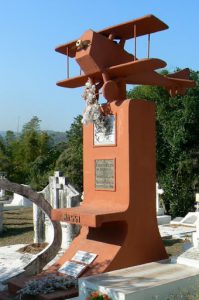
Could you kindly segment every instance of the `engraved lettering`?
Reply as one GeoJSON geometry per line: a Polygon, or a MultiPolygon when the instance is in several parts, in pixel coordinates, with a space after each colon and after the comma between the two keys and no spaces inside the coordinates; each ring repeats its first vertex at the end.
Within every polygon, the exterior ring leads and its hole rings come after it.
{"type": "Polygon", "coordinates": [[[72,223],[78,223],[79,225],[80,221],[80,216],[78,215],[74,215],[64,214],[64,219],[63,217],[64,221],[72,223]]]}
{"type": "Polygon", "coordinates": [[[105,159],[101,160],[95,160],[95,189],[98,190],[114,190],[115,188],[115,160],[113,159],[105,159]]]}

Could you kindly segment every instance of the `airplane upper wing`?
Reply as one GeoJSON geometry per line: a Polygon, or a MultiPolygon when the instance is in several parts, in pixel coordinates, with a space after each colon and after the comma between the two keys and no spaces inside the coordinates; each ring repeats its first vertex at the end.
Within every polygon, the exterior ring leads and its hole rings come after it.
{"type": "MultiPolygon", "coordinates": [[[[116,39],[124,39],[126,40],[134,37],[134,25],[136,25],[136,37],[168,29],[168,26],[163,22],[159,19],[157,18],[153,15],[146,15],[146,16],[124,23],[115,26],[109,27],[99,31],[97,32],[103,35],[108,37],[110,35],[108,34],[113,34],[116,39]]],[[[65,55],[67,55],[67,50],[68,52],[68,56],[73,58],[75,55],[76,51],[76,47],[75,47],[77,39],[65,44],[61,45],[55,48],[55,51],[59,52],[65,55]]]]}
{"type": "Polygon", "coordinates": [[[68,56],[73,58],[74,56],[75,58],[76,50],[76,46],[75,48],[77,40],[74,40],[66,44],[61,45],[55,48],[55,52],[56,51],[65,55],[69,55],[68,56]],[[67,49],[68,47],[68,51],[67,49]]]}
{"type": "Polygon", "coordinates": [[[116,39],[120,39],[122,38],[126,40],[134,37],[134,25],[136,25],[136,37],[168,29],[168,25],[167,25],[159,19],[157,18],[153,15],[146,15],[146,16],[124,23],[115,26],[109,27],[97,32],[109,37],[109,34],[113,34],[115,38],[116,39]]]}

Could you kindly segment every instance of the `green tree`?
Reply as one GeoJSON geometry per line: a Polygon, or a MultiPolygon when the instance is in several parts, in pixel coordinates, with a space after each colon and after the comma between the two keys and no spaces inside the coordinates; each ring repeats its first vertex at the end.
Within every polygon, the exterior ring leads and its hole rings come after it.
{"type": "Polygon", "coordinates": [[[178,215],[183,216],[189,211],[194,209],[195,195],[199,188],[198,171],[199,163],[198,159],[199,149],[199,121],[198,117],[199,107],[199,72],[192,71],[191,76],[196,82],[196,87],[189,90],[187,92],[184,96],[178,96],[172,99],[165,90],[159,87],[143,86],[137,86],[128,93],[129,98],[136,99],[144,99],[156,102],[157,114],[157,160],[158,180],[165,192],[163,196],[164,201],[169,212],[174,216],[178,215]]]}
{"type": "Polygon", "coordinates": [[[7,154],[7,151],[4,139],[0,136],[0,172],[9,172],[11,168],[11,163],[9,158],[7,154]]]}
{"type": "Polygon", "coordinates": [[[40,120],[35,115],[29,122],[24,125],[21,135],[16,137],[12,132],[7,132],[5,139],[5,144],[6,152],[11,162],[11,168],[8,174],[9,179],[15,182],[26,184],[30,184],[32,188],[39,190],[45,186],[48,182],[49,173],[53,170],[57,156],[51,155],[56,151],[52,151],[51,142],[50,136],[45,132],[40,130],[40,120]]]}
{"type": "Polygon", "coordinates": [[[83,117],[79,115],[75,118],[73,123],[72,123],[70,128],[66,133],[66,147],[59,157],[56,163],[56,168],[60,170],[69,180],[79,191],[82,191],[83,187],[83,173],[82,142],[83,144],[82,138],[83,140],[82,125],[81,121],[83,117]]]}

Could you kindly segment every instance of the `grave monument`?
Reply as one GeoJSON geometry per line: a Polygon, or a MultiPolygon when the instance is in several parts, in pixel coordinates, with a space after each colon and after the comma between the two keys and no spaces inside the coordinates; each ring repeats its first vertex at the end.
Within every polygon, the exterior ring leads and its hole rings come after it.
{"type": "Polygon", "coordinates": [[[86,107],[83,118],[84,202],[80,207],[61,209],[53,209],[51,215],[53,220],[65,221],[82,226],[81,233],[73,242],[65,254],[56,264],[62,266],[66,262],[65,274],[70,274],[69,269],[70,262],[72,263],[71,268],[75,268],[75,258],[80,251],[94,254],[95,258],[84,271],[83,275],[90,275],[150,262],[166,259],[167,255],[159,234],[156,218],[156,190],[155,107],[154,103],[139,99],[133,101],[126,99],[126,84],[138,84],[157,85],[165,87],[172,96],[185,92],[187,88],[194,86],[194,82],[188,79],[189,73],[188,69],[166,76],[161,75],[154,70],[167,66],[165,62],[159,59],[150,58],[150,34],[156,32],[167,29],[167,25],[152,15],[147,16],[97,32],[88,29],[79,39],[57,47],[56,51],[67,55],[67,79],[56,83],[60,87],[75,88],[85,85],[85,91],[83,96],[86,101],[86,107]],[[139,59],[136,47],[137,38],[144,35],[148,35],[148,47],[147,58],[139,59]],[[69,78],[69,57],[75,58],[83,74],[74,78],[69,78]],[[134,37],[134,53],[130,54],[124,49],[125,41],[134,37]],[[99,105],[98,101],[100,89],[106,101],[104,105],[99,105]]]}
{"type": "MultiPolygon", "coordinates": [[[[62,176],[61,171],[55,171],[53,176],[49,176],[49,183],[41,192],[44,196],[44,197],[50,204],[54,208],[65,208],[79,206],[80,204],[80,195],[76,189],[69,183],[66,177],[62,176]]],[[[33,210],[34,232],[34,243],[41,243],[43,242],[50,243],[54,240],[54,232],[52,224],[48,216],[35,204],[33,204],[33,210]]],[[[65,222],[61,222],[62,234],[62,241],[61,248],[66,249],[68,248],[74,238],[79,232],[79,226],[74,224],[69,224],[65,222]]]]}
{"type": "MultiPolygon", "coordinates": [[[[7,203],[8,199],[8,197],[6,195],[5,190],[0,187],[0,234],[3,230],[3,216],[4,204],[7,203]]],[[[5,173],[7,172],[0,172],[0,179],[5,179],[7,174],[5,173]]]]}
{"type": "MultiPolygon", "coordinates": [[[[5,195],[5,191],[4,190],[0,188],[0,234],[3,230],[3,211],[4,201],[3,203],[5,195]]],[[[0,176],[1,180],[3,178],[5,178],[5,174],[2,172],[1,171],[0,176]]]]}
{"type": "Polygon", "coordinates": [[[164,193],[164,190],[160,188],[159,189],[159,185],[156,181],[156,209],[157,219],[158,225],[167,224],[169,224],[171,220],[171,216],[169,215],[165,215],[165,208],[163,204],[162,202],[161,204],[161,200],[160,196],[164,193]]]}
{"type": "MultiPolygon", "coordinates": [[[[71,275],[75,277],[91,275],[166,259],[168,257],[159,234],[156,217],[156,196],[155,103],[139,99],[133,101],[126,98],[126,84],[141,84],[164,86],[172,96],[186,92],[187,88],[193,87],[195,83],[189,79],[189,69],[165,76],[156,72],[157,69],[165,67],[166,63],[160,59],[150,58],[150,34],[169,28],[166,24],[151,14],[141,18],[96,32],[90,29],[85,32],[79,39],[57,47],[57,51],[67,56],[67,79],[57,83],[58,86],[70,88],[85,86],[84,98],[86,102],[86,107],[83,118],[83,152],[84,174],[84,203],[78,207],[51,209],[51,218],[53,222],[60,221],[82,226],[79,236],[75,238],[63,256],[52,266],[48,269],[47,273],[71,275]],[[137,46],[137,37],[147,35],[148,39],[147,56],[142,59],[138,59],[137,46]],[[69,78],[69,58],[75,58],[81,69],[80,76],[69,78]],[[124,48],[126,40],[134,38],[134,54],[128,53],[124,48]],[[101,106],[98,101],[101,92],[106,102],[101,106]]],[[[70,291],[59,291],[53,294],[39,295],[37,299],[65,299],[71,296],[70,291]]],[[[17,279],[10,283],[10,290],[15,291],[24,285],[27,278],[17,279]]]]}

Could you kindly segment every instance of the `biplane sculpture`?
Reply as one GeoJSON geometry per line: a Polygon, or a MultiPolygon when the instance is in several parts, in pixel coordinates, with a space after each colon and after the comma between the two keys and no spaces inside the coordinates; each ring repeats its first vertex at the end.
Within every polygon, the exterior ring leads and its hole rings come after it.
{"type": "MultiPolygon", "coordinates": [[[[106,130],[101,133],[96,129],[96,123],[83,126],[83,150],[84,202],[78,207],[51,209],[51,220],[81,225],[80,234],[72,242],[70,246],[62,256],[51,266],[40,274],[38,278],[47,274],[71,275],[71,270],[77,274],[74,276],[88,276],[114,270],[167,259],[168,257],[161,238],[157,224],[155,203],[156,161],[155,105],[153,101],[138,100],[133,101],[126,99],[126,84],[134,84],[155,85],[165,87],[172,96],[183,93],[189,88],[196,84],[189,79],[189,69],[165,76],[159,74],[156,70],[166,67],[166,63],[160,59],[150,58],[150,34],[156,32],[167,29],[167,25],[152,15],[141,18],[97,32],[88,29],[79,39],[56,48],[57,52],[67,55],[67,79],[57,83],[58,86],[74,88],[88,84],[95,88],[94,93],[100,94],[100,88],[104,97],[108,102],[100,105],[100,112],[106,120],[111,120],[107,127],[104,125],[103,129],[109,128],[108,135],[106,130]],[[148,58],[138,59],[136,51],[137,36],[148,35],[148,58]],[[75,58],[84,74],[73,78],[69,78],[69,57],[75,58]],[[124,48],[126,40],[134,37],[134,53],[130,54],[124,48]],[[80,253],[84,253],[87,258],[94,255],[94,260],[88,262],[81,257],[80,253]],[[95,137],[99,138],[95,143],[95,137]]],[[[78,294],[77,288],[61,291],[57,291],[49,295],[39,295],[34,299],[67,299],[78,294]]],[[[9,290],[14,293],[30,279],[26,277],[11,280],[9,290]]],[[[142,276],[136,280],[144,281],[142,276]]]]}
{"type": "Polygon", "coordinates": [[[120,100],[125,99],[126,91],[126,84],[137,84],[162,86],[168,90],[171,96],[184,93],[186,89],[194,86],[194,82],[189,79],[189,69],[185,69],[177,73],[164,76],[155,71],[166,66],[166,62],[156,58],[150,58],[150,34],[167,29],[167,25],[153,15],[147,15],[147,16],[125,23],[118,25],[96,32],[90,29],[85,32],[79,39],[60,46],[54,50],[75,59],[79,65],[84,74],[69,79],[69,65],[67,68],[68,78],[57,83],[58,86],[70,88],[82,87],[87,81],[89,77],[96,85],[98,90],[102,87],[102,93],[107,101],[120,100]],[[144,35],[148,35],[148,53],[147,58],[142,59],[138,59],[136,52],[136,38],[144,35]],[[124,48],[126,40],[134,38],[134,54],[128,53],[124,48]]]}
{"type": "Polygon", "coordinates": [[[98,96],[102,87],[102,93],[107,102],[99,106],[103,117],[113,117],[112,133],[114,142],[110,144],[104,143],[104,136],[101,143],[95,145],[95,138],[98,133],[94,125],[83,126],[83,151],[84,201],[80,207],[60,209],[53,209],[51,216],[52,220],[57,220],[74,224],[80,224],[82,227],[80,235],[74,240],[63,256],[56,262],[59,267],[66,261],[70,261],[79,250],[97,254],[96,259],[85,272],[83,276],[89,275],[164,259],[168,257],[161,239],[157,224],[155,204],[156,161],[155,122],[155,104],[149,101],[141,100],[126,100],[126,84],[134,84],[155,85],[165,87],[172,96],[183,93],[189,88],[196,84],[189,79],[189,69],[185,69],[179,72],[164,76],[155,71],[166,66],[164,61],[150,57],[150,34],[156,32],[167,29],[167,25],[152,15],[141,18],[97,32],[88,29],[79,39],[55,48],[58,52],[67,55],[67,79],[57,82],[58,86],[73,88],[85,85],[88,81],[96,87],[98,96]],[[148,34],[148,58],[138,59],[136,51],[137,37],[148,34]],[[69,79],[69,57],[75,58],[84,74],[69,79]],[[124,49],[125,41],[134,37],[134,54],[130,54],[124,49]]]}

